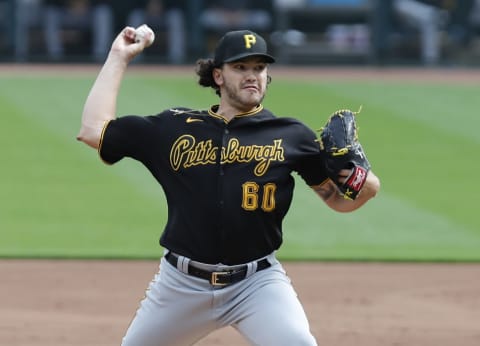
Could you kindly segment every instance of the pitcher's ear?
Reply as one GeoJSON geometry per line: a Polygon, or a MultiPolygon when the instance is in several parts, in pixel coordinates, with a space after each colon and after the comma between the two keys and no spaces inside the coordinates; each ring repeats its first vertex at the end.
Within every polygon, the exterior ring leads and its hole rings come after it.
{"type": "Polygon", "coordinates": [[[220,86],[221,85],[223,84],[223,76],[221,72],[221,69],[217,68],[214,68],[212,72],[213,78],[216,84],[220,86]]]}

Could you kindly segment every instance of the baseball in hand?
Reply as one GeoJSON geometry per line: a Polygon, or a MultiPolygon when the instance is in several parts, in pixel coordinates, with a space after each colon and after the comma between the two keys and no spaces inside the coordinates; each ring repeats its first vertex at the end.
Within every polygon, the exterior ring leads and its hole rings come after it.
{"type": "Polygon", "coordinates": [[[155,37],[155,35],[151,28],[149,27],[145,24],[144,24],[136,28],[135,41],[137,43],[138,43],[145,40],[145,46],[148,47],[152,45],[154,41],[155,37]]]}

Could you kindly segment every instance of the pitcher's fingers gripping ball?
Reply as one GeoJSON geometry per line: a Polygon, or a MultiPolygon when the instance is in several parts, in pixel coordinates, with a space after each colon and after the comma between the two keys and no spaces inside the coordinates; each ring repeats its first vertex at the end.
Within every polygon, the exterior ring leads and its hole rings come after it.
{"type": "Polygon", "coordinates": [[[326,167],[330,178],[337,186],[344,198],[354,200],[358,195],[366,180],[367,175],[371,167],[359,142],[355,117],[358,112],[353,112],[349,110],[339,110],[332,114],[329,118],[326,124],[320,131],[320,137],[319,141],[321,149],[325,152],[326,160],[326,167]],[[345,169],[352,170],[346,179],[339,180],[339,175],[340,171],[345,169]]]}
{"type": "Polygon", "coordinates": [[[152,29],[145,24],[142,25],[135,29],[135,41],[136,43],[145,42],[145,47],[148,47],[152,45],[155,39],[155,35],[152,29]]]}

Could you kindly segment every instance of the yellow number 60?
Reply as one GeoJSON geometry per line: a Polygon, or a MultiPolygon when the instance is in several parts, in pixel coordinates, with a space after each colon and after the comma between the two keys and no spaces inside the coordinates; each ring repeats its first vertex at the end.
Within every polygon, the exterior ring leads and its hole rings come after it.
{"type": "MultiPolygon", "coordinates": [[[[248,211],[252,211],[256,210],[259,206],[259,192],[260,188],[258,184],[254,182],[247,182],[242,185],[243,192],[242,199],[242,208],[248,211]]],[[[275,199],[276,185],[273,183],[268,183],[263,186],[263,191],[261,209],[266,212],[272,212],[275,208],[275,199]]]]}

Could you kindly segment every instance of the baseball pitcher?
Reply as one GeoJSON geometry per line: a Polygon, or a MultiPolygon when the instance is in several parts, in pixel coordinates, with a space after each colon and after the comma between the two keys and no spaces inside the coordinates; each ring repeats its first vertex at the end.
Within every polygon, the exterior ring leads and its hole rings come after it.
{"type": "Polygon", "coordinates": [[[304,310],[288,276],[274,254],[282,243],[282,222],[291,204],[294,187],[293,174],[298,174],[329,207],[338,212],[351,212],[362,206],[379,191],[380,181],[373,173],[356,136],[354,116],[347,112],[335,113],[319,135],[297,119],[276,116],[261,105],[269,83],[268,66],[276,60],[268,53],[265,39],[249,30],[227,32],[219,41],[212,58],[198,60],[196,72],[201,86],[213,89],[219,97],[219,103],[206,109],[171,108],[152,115],[116,115],[117,96],[128,63],[152,42],[153,34],[144,27],[138,37],[135,28],[125,27],[114,40],[108,57],[91,89],[85,104],[78,139],[96,149],[104,163],[113,164],[125,158],[137,160],[147,168],[163,190],[168,204],[168,217],[159,241],[164,250],[158,272],[149,285],[145,295],[122,341],[122,346],[192,345],[216,329],[231,325],[253,345],[316,345],[304,310]]]}

